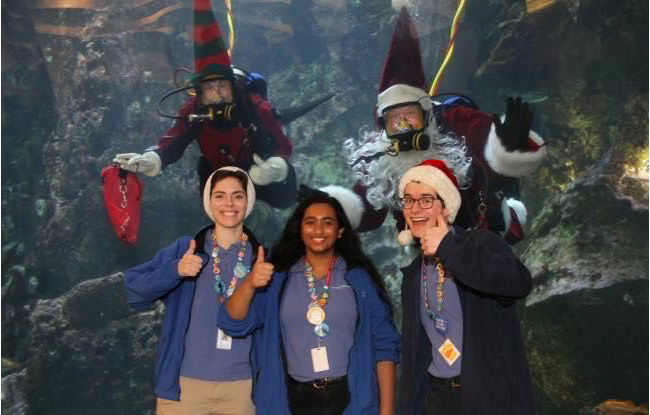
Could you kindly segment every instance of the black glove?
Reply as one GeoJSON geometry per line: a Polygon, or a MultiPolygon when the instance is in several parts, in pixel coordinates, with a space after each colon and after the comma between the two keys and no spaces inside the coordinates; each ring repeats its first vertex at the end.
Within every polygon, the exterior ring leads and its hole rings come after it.
{"type": "Polygon", "coordinates": [[[527,144],[532,123],[533,115],[529,108],[528,103],[522,103],[521,98],[516,98],[508,97],[506,114],[504,122],[502,123],[498,114],[493,114],[493,120],[497,134],[507,151],[513,151],[518,150],[525,151],[527,148],[527,144]]]}

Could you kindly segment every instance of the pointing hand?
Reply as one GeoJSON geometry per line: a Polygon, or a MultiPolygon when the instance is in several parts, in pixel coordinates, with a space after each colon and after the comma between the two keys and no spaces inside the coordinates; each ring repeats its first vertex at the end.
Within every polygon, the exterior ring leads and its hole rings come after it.
{"type": "Polygon", "coordinates": [[[449,231],[449,227],[443,215],[439,214],[437,217],[436,223],[431,222],[425,230],[424,236],[421,239],[421,246],[423,254],[427,256],[434,255],[436,252],[440,243],[444,237],[449,231]]]}

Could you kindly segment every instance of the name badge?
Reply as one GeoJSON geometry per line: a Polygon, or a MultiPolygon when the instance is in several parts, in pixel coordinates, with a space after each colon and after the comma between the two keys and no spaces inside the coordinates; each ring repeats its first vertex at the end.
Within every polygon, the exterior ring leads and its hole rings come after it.
{"type": "Polygon", "coordinates": [[[453,343],[447,338],[444,343],[439,347],[438,351],[442,356],[448,364],[450,366],[460,357],[460,353],[453,343]]]}
{"type": "Polygon", "coordinates": [[[216,348],[222,350],[231,350],[232,346],[232,337],[226,334],[219,327],[217,334],[217,341],[216,348]]]}
{"type": "Polygon", "coordinates": [[[311,352],[312,361],[314,372],[319,372],[329,370],[329,365],[326,348],[325,346],[321,347],[313,348],[312,347],[311,352]]]}

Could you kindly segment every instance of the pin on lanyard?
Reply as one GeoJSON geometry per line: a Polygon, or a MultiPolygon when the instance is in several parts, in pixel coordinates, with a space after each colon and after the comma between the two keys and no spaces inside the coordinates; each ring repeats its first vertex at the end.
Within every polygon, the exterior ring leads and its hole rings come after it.
{"type": "Polygon", "coordinates": [[[320,297],[316,295],[315,280],[312,267],[307,260],[303,258],[305,265],[305,276],[307,277],[310,300],[306,316],[308,322],[314,326],[314,331],[317,336],[318,347],[320,347],[322,338],[326,337],[330,331],[330,327],[325,321],[325,314],[324,307],[327,303],[330,297],[329,293],[332,276],[333,267],[336,260],[336,256],[334,256],[328,267],[327,273],[324,279],[324,287],[320,297]]]}
{"type": "Polygon", "coordinates": [[[434,321],[435,330],[442,336],[446,336],[448,329],[448,325],[446,319],[442,316],[442,312],[444,303],[444,289],[443,285],[445,280],[445,270],[439,258],[435,256],[437,275],[438,273],[436,292],[436,311],[431,310],[429,303],[427,279],[427,275],[424,256],[422,257],[421,272],[421,277],[424,294],[423,294],[426,313],[430,319],[434,321]]]}

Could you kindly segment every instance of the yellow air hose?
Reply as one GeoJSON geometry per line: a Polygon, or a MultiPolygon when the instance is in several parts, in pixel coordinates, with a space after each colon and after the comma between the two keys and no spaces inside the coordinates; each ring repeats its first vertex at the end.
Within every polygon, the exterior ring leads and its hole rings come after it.
{"type": "Polygon", "coordinates": [[[450,32],[450,37],[445,57],[432,83],[429,93],[430,96],[434,96],[437,92],[437,90],[443,74],[453,54],[455,38],[458,32],[459,24],[460,17],[465,6],[466,0],[460,0],[459,5],[455,14],[452,24],[450,32]]]}
{"type": "Polygon", "coordinates": [[[235,38],[234,15],[232,9],[232,4],[231,0],[224,0],[227,10],[227,19],[229,27],[229,42],[228,54],[231,58],[233,53],[234,48],[235,38]]]}

